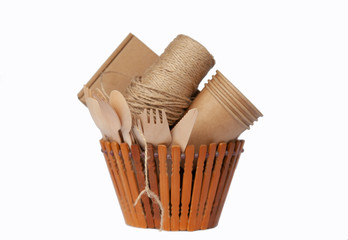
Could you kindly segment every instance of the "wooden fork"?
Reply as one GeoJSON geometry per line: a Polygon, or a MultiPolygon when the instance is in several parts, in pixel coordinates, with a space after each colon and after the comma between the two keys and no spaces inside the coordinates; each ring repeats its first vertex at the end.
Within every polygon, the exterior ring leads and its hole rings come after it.
{"type": "Polygon", "coordinates": [[[154,109],[144,109],[144,112],[140,114],[140,118],[141,124],[143,126],[139,126],[139,121],[136,122],[138,129],[142,129],[143,130],[143,134],[147,142],[147,143],[151,143],[152,145],[157,146],[161,144],[167,145],[167,146],[171,143],[172,139],[165,111],[163,110],[156,109],[154,114],[154,109]],[[147,113],[149,110],[149,114],[147,113]]]}
{"type": "Polygon", "coordinates": [[[98,101],[100,108],[101,113],[104,119],[106,130],[106,135],[113,141],[117,141],[115,142],[121,143],[121,139],[119,133],[120,128],[121,130],[121,123],[119,118],[117,114],[113,108],[108,102],[106,98],[102,92],[98,89],[94,90],[96,91],[92,91],[94,98],[98,101]]]}

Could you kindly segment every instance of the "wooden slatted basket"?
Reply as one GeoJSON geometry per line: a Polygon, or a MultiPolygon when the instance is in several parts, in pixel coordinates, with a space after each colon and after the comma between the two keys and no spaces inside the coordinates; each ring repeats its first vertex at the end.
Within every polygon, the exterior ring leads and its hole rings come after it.
{"type": "MultiPolygon", "coordinates": [[[[148,173],[150,189],[159,197],[163,207],[163,230],[172,231],[191,231],[207,229],[217,226],[240,155],[243,150],[244,140],[238,140],[233,142],[207,145],[200,145],[199,154],[195,154],[194,146],[188,146],[183,154],[178,146],[173,146],[169,154],[165,145],[160,145],[155,149],[151,144],[147,145],[148,151],[148,173]]],[[[145,228],[160,228],[161,222],[161,211],[159,206],[154,200],[149,198],[146,194],[142,195],[141,200],[134,206],[136,199],[145,186],[144,163],[144,154],[140,149],[139,145],[132,145],[130,149],[126,143],[119,144],[101,140],[101,146],[126,224],[136,227],[145,228]]]]}

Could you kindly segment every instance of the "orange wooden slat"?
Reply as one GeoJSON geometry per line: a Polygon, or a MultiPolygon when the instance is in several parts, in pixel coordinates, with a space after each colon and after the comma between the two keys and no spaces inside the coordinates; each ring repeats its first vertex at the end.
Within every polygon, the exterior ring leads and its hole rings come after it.
{"type": "Polygon", "coordinates": [[[220,143],[218,147],[218,155],[215,161],[214,168],[212,174],[210,185],[208,193],[208,196],[205,208],[201,225],[201,229],[207,229],[209,222],[211,211],[217,188],[220,176],[220,171],[223,159],[224,159],[226,148],[226,143],[220,143]]]}
{"type": "MultiPolygon", "coordinates": [[[[135,202],[139,194],[139,192],[136,180],[134,170],[133,172],[133,167],[129,157],[129,147],[127,143],[121,143],[121,149],[122,155],[125,165],[127,177],[130,189],[132,196],[133,202],[135,202]]],[[[147,226],[144,214],[142,203],[141,199],[135,206],[135,209],[138,221],[139,227],[144,228],[148,227],[147,226]]]]}
{"type": "Polygon", "coordinates": [[[186,147],[185,154],[185,163],[183,180],[182,189],[181,208],[180,225],[180,230],[187,230],[189,205],[191,198],[192,176],[192,169],[194,157],[194,147],[195,146],[191,145],[186,147]]]}
{"type": "Polygon", "coordinates": [[[170,218],[170,208],[169,187],[168,171],[167,164],[167,149],[165,145],[159,145],[158,148],[158,153],[160,169],[160,181],[159,179],[160,185],[160,198],[163,208],[163,229],[166,230],[170,230],[171,221],[170,218]]]}
{"type": "Polygon", "coordinates": [[[105,145],[106,141],[104,140],[100,140],[100,143],[103,153],[109,173],[113,183],[114,187],[115,188],[118,199],[119,199],[120,194],[118,186],[116,182],[115,176],[112,170],[112,169],[109,158],[107,149],[106,149],[105,145]]]}
{"type": "Polygon", "coordinates": [[[180,195],[180,166],[181,154],[181,150],[179,146],[173,146],[172,149],[172,165],[171,186],[171,207],[172,205],[171,212],[171,230],[174,231],[178,231],[179,229],[179,217],[180,195]]]}
{"type": "Polygon", "coordinates": [[[207,147],[206,145],[201,145],[199,151],[199,153],[197,161],[196,171],[195,176],[193,188],[192,197],[190,208],[190,212],[188,222],[188,231],[192,231],[196,230],[196,221],[199,202],[202,184],[203,174],[203,170],[205,159],[206,159],[207,147]]]}
{"type": "MultiPolygon", "coordinates": [[[[139,145],[132,145],[131,148],[132,157],[133,159],[136,171],[136,175],[139,188],[140,192],[141,191],[145,188],[145,181],[144,168],[141,159],[139,145]]],[[[149,197],[145,194],[143,194],[141,198],[142,202],[143,202],[145,211],[146,221],[148,228],[154,228],[155,226],[149,197]]]]}
{"type": "Polygon", "coordinates": [[[125,167],[123,161],[119,155],[119,153],[118,155],[120,149],[118,144],[116,142],[112,142],[111,145],[112,150],[114,153],[115,158],[116,156],[116,161],[123,188],[125,193],[126,200],[127,200],[130,212],[132,218],[133,226],[139,227],[137,216],[133,204],[132,196],[127,177],[125,167]]]}
{"type": "MultiPolygon", "coordinates": [[[[122,195],[120,185],[119,187],[120,182],[117,181],[116,175],[117,171],[114,171],[112,166],[111,165],[112,160],[110,160],[110,150],[107,150],[105,145],[106,145],[106,141],[102,140],[100,140],[100,142],[104,157],[106,161],[106,162],[113,184],[119,202],[126,224],[131,225],[131,220],[132,220],[129,215],[129,210],[127,214],[127,206],[125,206],[124,201],[124,195],[122,195]]],[[[107,143],[110,144],[108,141],[107,143]]]]}
{"type": "Polygon", "coordinates": [[[218,185],[216,194],[212,208],[211,215],[209,221],[208,228],[209,228],[213,227],[217,213],[218,205],[220,202],[222,194],[226,180],[229,167],[232,156],[234,151],[235,143],[234,141],[228,144],[227,151],[228,153],[226,157],[225,155],[221,169],[221,173],[219,183],[218,185]]]}
{"type": "Polygon", "coordinates": [[[128,203],[125,197],[125,195],[121,180],[120,178],[118,169],[116,164],[116,160],[114,156],[111,152],[112,152],[110,144],[110,142],[105,142],[105,148],[107,152],[109,159],[110,166],[115,178],[115,182],[117,186],[120,195],[119,197],[119,201],[122,207],[123,213],[126,223],[126,224],[130,225],[134,225],[133,220],[131,215],[130,212],[128,203]]]}
{"type": "Polygon", "coordinates": [[[201,224],[205,207],[207,197],[210,184],[211,174],[212,167],[214,162],[217,144],[212,142],[209,146],[209,153],[205,166],[203,177],[203,181],[200,199],[198,212],[197,215],[196,225],[196,229],[200,229],[201,224]]]}
{"type": "Polygon", "coordinates": [[[234,151],[235,153],[231,160],[230,166],[228,171],[228,175],[226,179],[226,183],[225,184],[220,202],[218,205],[218,208],[214,223],[212,227],[218,226],[217,225],[220,218],[223,207],[229,190],[236,167],[238,162],[244,145],[244,141],[242,140],[236,142],[234,151]]]}
{"type": "MultiPolygon", "coordinates": [[[[152,145],[148,143],[147,148],[148,146],[148,173],[150,188],[152,192],[158,196],[159,196],[158,184],[158,180],[155,162],[154,159],[154,150],[152,145]]],[[[159,229],[160,228],[160,224],[161,218],[160,208],[157,202],[153,199],[152,202],[152,207],[154,214],[154,219],[155,227],[159,229]]]]}

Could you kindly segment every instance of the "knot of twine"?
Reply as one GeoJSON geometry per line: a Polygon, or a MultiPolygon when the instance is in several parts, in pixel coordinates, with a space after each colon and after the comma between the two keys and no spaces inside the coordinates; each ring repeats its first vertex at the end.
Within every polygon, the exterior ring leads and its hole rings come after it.
{"type": "Polygon", "coordinates": [[[163,206],[160,200],[158,195],[157,195],[152,191],[150,190],[148,176],[148,169],[147,171],[148,163],[148,156],[147,143],[145,137],[139,128],[136,125],[137,130],[140,134],[145,144],[145,160],[144,165],[145,181],[145,185],[144,190],[141,191],[138,196],[134,203],[134,206],[136,206],[142,196],[145,192],[150,199],[154,199],[155,201],[159,206],[161,212],[160,219],[161,217],[160,226],[160,232],[163,228],[163,206]]]}
{"type": "Polygon", "coordinates": [[[174,125],[183,115],[192,102],[191,98],[192,94],[196,91],[200,82],[208,72],[215,64],[213,56],[208,52],[206,48],[196,41],[189,37],[184,35],[178,35],[167,47],[156,62],[151,66],[147,70],[142,77],[133,78],[131,83],[126,90],[125,97],[129,105],[130,110],[134,116],[142,113],[145,108],[163,109],[166,110],[168,122],[170,126],[174,125]]]}

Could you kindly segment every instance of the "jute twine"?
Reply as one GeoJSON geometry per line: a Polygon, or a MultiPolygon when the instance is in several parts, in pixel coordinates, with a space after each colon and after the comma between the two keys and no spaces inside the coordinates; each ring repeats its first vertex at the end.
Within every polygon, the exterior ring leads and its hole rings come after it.
{"type": "MultiPolygon", "coordinates": [[[[206,48],[196,41],[185,35],[178,35],[167,47],[156,63],[149,68],[142,77],[134,77],[125,92],[125,97],[129,105],[130,110],[134,117],[142,113],[145,108],[160,109],[164,109],[170,126],[174,125],[183,115],[192,102],[191,97],[196,91],[200,82],[203,78],[214,65],[215,63],[213,56],[208,52],[206,48]]],[[[134,206],[138,203],[142,195],[146,193],[149,198],[154,199],[159,206],[161,211],[160,231],[163,227],[163,207],[158,195],[150,190],[148,176],[148,154],[146,140],[140,129],[136,129],[140,132],[145,144],[145,160],[144,164],[145,182],[145,188],[140,193],[135,201],[134,206]]]]}
{"type": "Polygon", "coordinates": [[[157,195],[152,191],[150,190],[148,176],[148,169],[147,171],[148,163],[148,154],[147,143],[145,137],[142,133],[138,127],[136,127],[140,134],[145,144],[145,160],[144,165],[145,181],[145,185],[144,190],[141,191],[138,196],[135,202],[134,201],[134,206],[136,206],[136,205],[142,196],[145,192],[150,199],[154,199],[155,201],[159,206],[161,212],[160,219],[161,217],[160,226],[160,232],[163,228],[163,207],[158,195],[157,195]]]}
{"type": "Polygon", "coordinates": [[[200,82],[208,72],[215,64],[213,56],[208,52],[206,48],[196,41],[189,37],[184,35],[178,35],[167,47],[159,58],[145,73],[142,77],[137,77],[133,78],[125,93],[125,97],[129,105],[131,113],[136,116],[142,113],[145,108],[162,109],[166,110],[168,122],[170,126],[174,125],[184,114],[191,103],[191,96],[197,89],[200,82]]]}

